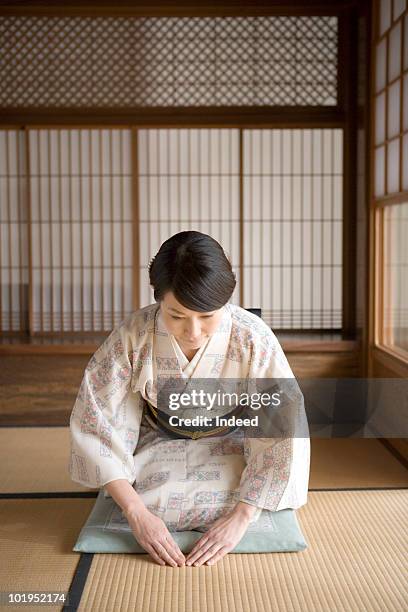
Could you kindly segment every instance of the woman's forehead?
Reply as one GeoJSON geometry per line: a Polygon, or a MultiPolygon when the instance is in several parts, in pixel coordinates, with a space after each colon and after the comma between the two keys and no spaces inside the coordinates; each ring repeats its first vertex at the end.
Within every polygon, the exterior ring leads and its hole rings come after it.
{"type": "MultiPolygon", "coordinates": [[[[188,316],[198,315],[202,315],[203,313],[201,310],[200,312],[188,309],[178,302],[173,293],[170,291],[164,295],[162,302],[165,306],[167,310],[188,316]]],[[[212,313],[217,311],[209,311],[208,312],[212,313]]]]}

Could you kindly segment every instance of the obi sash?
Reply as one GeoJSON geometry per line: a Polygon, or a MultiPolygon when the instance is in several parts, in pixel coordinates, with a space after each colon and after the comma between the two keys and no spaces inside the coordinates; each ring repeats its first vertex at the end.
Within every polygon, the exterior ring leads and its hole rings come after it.
{"type": "MultiPolygon", "coordinates": [[[[146,399],[145,402],[157,426],[164,432],[168,434],[169,432],[178,438],[183,438],[198,439],[204,437],[213,437],[228,434],[235,430],[240,426],[236,425],[229,426],[228,425],[216,427],[211,425],[205,426],[198,428],[191,426],[176,427],[169,424],[168,419],[169,415],[166,413],[153,406],[146,399]]],[[[239,404],[230,412],[221,417],[227,419],[241,415],[245,408],[245,406],[239,404]]]]}

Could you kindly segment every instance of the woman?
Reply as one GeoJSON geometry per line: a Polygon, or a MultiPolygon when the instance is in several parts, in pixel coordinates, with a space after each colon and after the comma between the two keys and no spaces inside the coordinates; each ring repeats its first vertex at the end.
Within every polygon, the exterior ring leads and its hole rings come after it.
{"type": "MultiPolygon", "coordinates": [[[[137,540],[156,562],[162,565],[214,564],[236,546],[250,523],[256,521],[263,508],[274,511],[286,508],[297,508],[307,502],[310,455],[310,437],[249,438],[228,430],[222,435],[185,434],[180,439],[168,438],[158,420],[158,379],[230,378],[237,379],[276,378],[294,378],[286,358],[275,336],[262,319],[229,302],[236,284],[231,265],[219,243],[207,235],[194,231],[183,231],[166,240],[149,266],[149,276],[156,302],[133,313],[118,325],[89,361],[70,419],[71,443],[70,475],[73,480],[89,487],[104,487],[105,496],[111,496],[122,510],[137,540]],[[185,559],[170,531],[196,529],[206,532],[185,559]]],[[[306,420],[303,403],[299,411],[300,419],[306,420]]]]}

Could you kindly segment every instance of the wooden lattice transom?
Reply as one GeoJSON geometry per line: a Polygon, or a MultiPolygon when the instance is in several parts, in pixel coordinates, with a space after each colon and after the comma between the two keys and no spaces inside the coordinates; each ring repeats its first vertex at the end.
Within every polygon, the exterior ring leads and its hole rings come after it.
{"type": "Polygon", "coordinates": [[[2,51],[0,66],[0,108],[116,108],[207,106],[332,106],[337,104],[338,18],[325,16],[213,17],[120,18],[114,17],[0,17],[0,35],[2,51]]]}

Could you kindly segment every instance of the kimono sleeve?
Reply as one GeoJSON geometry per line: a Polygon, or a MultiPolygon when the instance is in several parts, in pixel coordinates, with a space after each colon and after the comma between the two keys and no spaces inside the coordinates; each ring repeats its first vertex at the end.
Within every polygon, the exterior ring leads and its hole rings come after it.
{"type": "Polygon", "coordinates": [[[126,478],[131,485],[135,481],[133,453],[136,447],[139,435],[143,404],[141,394],[132,392],[132,349],[130,332],[123,326],[118,326],[93,355],[87,365],[70,418],[70,439],[71,451],[68,469],[72,480],[88,487],[100,487],[113,480],[126,478]]]}
{"type": "Polygon", "coordinates": [[[293,416],[290,429],[292,433],[287,437],[244,437],[244,454],[246,461],[246,466],[242,474],[240,484],[240,501],[273,511],[289,508],[295,509],[307,503],[310,462],[310,440],[303,396],[283,351],[275,335],[268,329],[268,333],[253,348],[249,379],[261,378],[276,379],[277,384],[281,378],[294,379],[287,382],[286,387],[290,388],[290,400],[294,404],[289,413],[293,416]]]}

